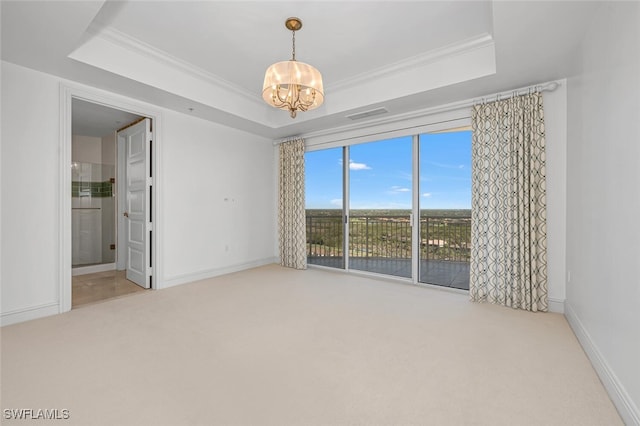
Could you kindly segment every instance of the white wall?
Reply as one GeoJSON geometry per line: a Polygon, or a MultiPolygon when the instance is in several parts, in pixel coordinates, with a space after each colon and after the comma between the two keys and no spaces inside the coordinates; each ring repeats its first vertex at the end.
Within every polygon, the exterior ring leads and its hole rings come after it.
{"type": "MultiPolygon", "coordinates": [[[[275,177],[273,170],[273,148],[270,140],[168,110],[161,110],[163,114],[162,143],[163,154],[158,183],[160,192],[162,220],[155,231],[161,235],[164,245],[158,249],[163,275],[155,278],[159,284],[172,285],[272,261],[275,257],[274,246],[275,231],[273,227],[275,212],[273,189],[275,177]]],[[[59,195],[60,79],[55,77],[2,61],[1,173],[2,235],[1,305],[2,323],[6,324],[59,312],[60,298],[59,243],[60,234],[71,230],[59,230],[59,195]]]]}
{"type": "Polygon", "coordinates": [[[549,309],[554,312],[564,312],[564,304],[566,296],[565,280],[566,272],[565,265],[566,255],[566,167],[567,131],[567,83],[564,79],[554,92],[543,92],[543,99],[545,119],[546,186],[547,218],[547,263],[549,309]]]}
{"type": "Polygon", "coordinates": [[[568,80],[567,259],[568,272],[566,315],[627,424],[640,424],[640,294],[640,24],[640,4],[636,2],[602,4],[578,51],[577,64],[580,72],[568,80]]]}
{"type": "Polygon", "coordinates": [[[99,137],[95,137],[79,135],[72,135],[72,161],[78,162],[98,164],[102,164],[102,139],[99,137]]]}
{"type": "Polygon", "coordinates": [[[3,317],[10,315],[16,319],[27,318],[31,309],[44,314],[58,313],[58,285],[58,197],[59,193],[58,156],[59,115],[58,110],[58,80],[53,77],[3,63],[1,79],[1,94],[2,112],[1,123],[2,150],[1,157],[2,239],[1,302],[0,307],[3,317]]]}
{"type": "Polygon", "coordinates": [[[116,141],[115,132],[110,134],[106,135],[101,138],[101,154],[102,164],[115,165],[116,163],[116,141]]]}
{"type": "Polygon", "coordinates": [[[242,265],[250,266],[273,261],[275,232],[273,225],[276,208],[272,190],[275,178],[273,169],[274,155],[271,141],[182,114],[166,111],[163,132],[165,140],[163,147],[164,166],[162,179],[164,190],[162,210],[166,225],[162,253],[166,285],[172,285],[226,271],[242,265]]]}

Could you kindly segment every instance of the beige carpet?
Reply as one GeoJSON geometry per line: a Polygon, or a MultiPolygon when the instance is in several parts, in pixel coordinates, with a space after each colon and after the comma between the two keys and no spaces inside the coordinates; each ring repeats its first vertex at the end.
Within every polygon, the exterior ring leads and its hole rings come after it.
{"type": "Polygon", "coordinates": [[[160,291],[145,292],[77,309],[69,313],[2,328],[2,410],[20,408],[69,410],[70,419],[55,424],[102,425],[561,425],[616,425],[622,422],[563,316],[556,314],[535,314],[489,305],[471,304],[465,295],[319,270],[296,271],[272,265],[160,291]]]}

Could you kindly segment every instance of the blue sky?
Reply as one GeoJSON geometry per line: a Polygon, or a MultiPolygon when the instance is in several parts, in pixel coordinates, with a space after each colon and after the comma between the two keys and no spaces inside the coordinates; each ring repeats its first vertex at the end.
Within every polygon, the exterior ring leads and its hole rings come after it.
{"type": "MultiPolygon", "coordinates": [[[[410,209],[412,197],[412,139],[410,136],[363,144],[350,146],[350,208],[355,209],[410,209]]],[[[421,209],[470,209],[471,199],[471,131],[437,134],[425,134],[420,136],[420,197],[421,209]]],[[[306,208],[313,209],[340,208],[342,203],[342,147],[331,149],[305,153],[306,191],[306,208]]]]}

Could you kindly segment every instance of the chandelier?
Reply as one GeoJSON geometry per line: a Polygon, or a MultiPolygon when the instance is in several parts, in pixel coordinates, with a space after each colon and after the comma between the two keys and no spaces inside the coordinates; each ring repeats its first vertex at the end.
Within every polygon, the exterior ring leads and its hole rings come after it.
{"type": "Polygon", "coordinates": [[[270,66],[265,73],[262,96],[265,101],[271,106],[289,111],[292,118],[296,117],[297,111],[306,111],[316,108],[322,104],[324,99],[322,78],[320,72],[311,65],[296,61],[295,40],[295,32],[302,28],[302,21],[296,17],[290,17],[285,22],[286,28],[292,31],[292,59],[288,61],[278,62],[270,66]]]}

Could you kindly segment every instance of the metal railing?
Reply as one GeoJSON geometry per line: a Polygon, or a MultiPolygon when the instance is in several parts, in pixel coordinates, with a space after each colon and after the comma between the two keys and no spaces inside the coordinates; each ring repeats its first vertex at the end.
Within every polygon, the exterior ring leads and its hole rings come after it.
{"type": "MultiPolygon", "coordinates": [[[[349,241],[348,256],[360,258],[382,258],[411,259],[412,235],[409,216],[355,215],[349,217],[349,241]]],[[[471,245],[471,217],[434,217],[420,216],[420,259],[427,260],[469,261],[471,245]]],[[[308,257],[343,257],[343,235],[344,229],[342,216],[318,216],[309,215],[306,217],[308,257]]]]}
{"type": "Polygon", "coordinates": [[[314,257],[343,257],[343,216],[314,216],[306,215],[306,222],[307,248],[307,256],[314,257]]]}
{"type": "Polygon", "coordinates": [[[421,259],[428,260],[441,260],[469,262],[470,258],[471,244],[471,217],[420,217],[420,232],[421,236],[420,247],[421,259]]]}

